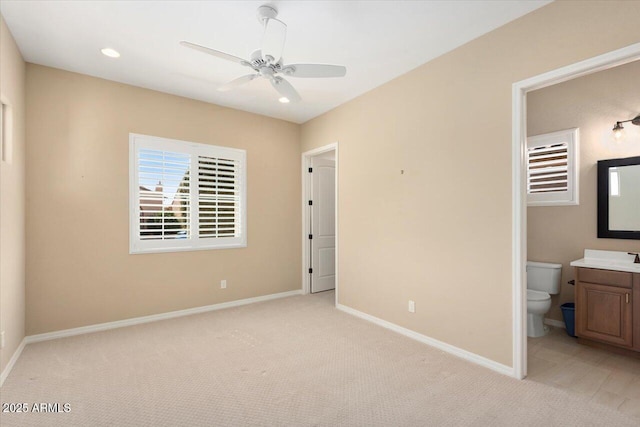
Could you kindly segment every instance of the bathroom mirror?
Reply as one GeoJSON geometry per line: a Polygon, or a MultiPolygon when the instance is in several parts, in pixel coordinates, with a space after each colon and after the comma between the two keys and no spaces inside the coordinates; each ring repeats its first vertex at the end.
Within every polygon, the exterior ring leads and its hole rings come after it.
{"type": "Polygon", "coordinates": [[[598,161],[598,238],[633,239],[640,240],[640,156],[627,158],[598,161]]]}

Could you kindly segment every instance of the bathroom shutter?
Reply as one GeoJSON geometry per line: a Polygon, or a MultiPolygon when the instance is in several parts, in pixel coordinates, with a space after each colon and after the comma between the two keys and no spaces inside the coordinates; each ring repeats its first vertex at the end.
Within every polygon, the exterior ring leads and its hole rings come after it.
{"type": "Polygon", "coordinates": [[[533,193],[566,191],[568,187],[568,144],[566,142],[549,146],[539,146],[528,149],[528,192],[533,193]]]}
{"type": "Polygon", "coordinates": [[[578,146],[578,128],[534,136],[527,139],[526,161],[527,165],[527,190],[528,204],[541,206],[548,205],[573,205],[578,204],[578,146]]]}

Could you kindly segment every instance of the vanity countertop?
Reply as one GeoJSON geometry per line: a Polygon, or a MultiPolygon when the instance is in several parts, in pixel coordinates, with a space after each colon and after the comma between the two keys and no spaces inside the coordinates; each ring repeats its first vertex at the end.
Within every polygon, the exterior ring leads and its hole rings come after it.
{"type": "Polygon", "coordinates": [[[576,267],[581,267],[599,269],[618,271],[622,271],[634,273],[640,273],[640,264],[633,262],[636,255],[630,255],[626,252],[594,250],[586,249],[584,258],[570,262],[570,265],[576,267]]]}

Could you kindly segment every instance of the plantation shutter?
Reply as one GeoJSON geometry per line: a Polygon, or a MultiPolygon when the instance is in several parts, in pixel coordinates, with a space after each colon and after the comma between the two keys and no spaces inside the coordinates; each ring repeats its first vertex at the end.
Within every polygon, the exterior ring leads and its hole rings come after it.
{"type": "Polygon", "coordinates": [[[562,205],[574,205],[578,203],[578,129],[557,132],[529,137],[527,141],[526,161],[527,167],[527,190],[528,204],[541,206],[562,205]]]}
{"type": "Polygon", "coordinates": [[[199,238],[219,238],[238,237],[240,230],[239,218],[240,198],[241,191],[239,178],[240,174],[240,161],[231,159],[199,156],[198,161],[198,206],[199,238]]]}
{"type": "Polygon", "coordinates": [[[161,150],[147,149],[139,149],[137,158],[138,180],[138,189],[137,204],[139,208],[138,224],[140,240],[153,240],[182,239],[188,237],[190,228],[190,197],[189,174],[191,159],[189,154],[161,150]]]}
{"type": "Polygon", "coordinates": [[[563,143],[550,146],[535,147],[528,149],[528,192],[531,193],[567,191],[568,185],[568,143],[563,143]]]}

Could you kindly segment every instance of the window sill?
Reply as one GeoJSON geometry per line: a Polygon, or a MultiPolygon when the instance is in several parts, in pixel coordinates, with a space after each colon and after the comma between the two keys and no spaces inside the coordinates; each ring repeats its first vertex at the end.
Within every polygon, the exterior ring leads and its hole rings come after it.
{"type": "Polygon", "coordinates": [[[140,249],[130,248],[129,253],[131,255],[143,254],[166,253],[182,252],[197,251],[212,250],[227,249],[233,249],[246,248],[248,244],[244,243],[233,243],[235,244],[221,245],[212,246],[194,247],[172,247],[162,248],[140,249]]]}

